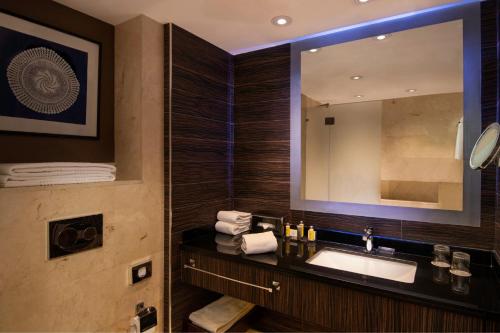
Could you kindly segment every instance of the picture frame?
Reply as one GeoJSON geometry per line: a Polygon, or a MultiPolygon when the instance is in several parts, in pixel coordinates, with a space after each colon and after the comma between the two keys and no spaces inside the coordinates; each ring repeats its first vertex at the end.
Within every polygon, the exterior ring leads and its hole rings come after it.
{"type": "Polygon", "coordinates": [[[101,48],[100,44],[44,25],[2,12],[0,12],[0,84],[0,132],[44,135],[69,136],[85,138],[99,138],[99,98],[100,58],[101,48]]]}

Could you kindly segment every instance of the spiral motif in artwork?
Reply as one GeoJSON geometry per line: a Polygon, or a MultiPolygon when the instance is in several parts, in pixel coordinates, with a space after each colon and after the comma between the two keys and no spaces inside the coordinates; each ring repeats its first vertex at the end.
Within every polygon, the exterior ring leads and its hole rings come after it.
{"type": "Polygon", "coordinates": [[[58,114],[65,111],[69,108],[76,102],[80,89],[80,85],[72,68],[64,59],[53,50],[43,47],[39,47],[23,51],[16,55],[9,64],[7,71],[7,76],[9,85],[13,93],[19,102],[28,108],[36,112],[44,114],[58,114]]]}
{"type": "Polygon", "coordinates": [[[34,77],[34,82],[35,88],[45,94],[54,94],[60,86],[56,76],[51,73],[51,72],[47,70],[42,70],[44,71],[39,71],[34,77]]]}

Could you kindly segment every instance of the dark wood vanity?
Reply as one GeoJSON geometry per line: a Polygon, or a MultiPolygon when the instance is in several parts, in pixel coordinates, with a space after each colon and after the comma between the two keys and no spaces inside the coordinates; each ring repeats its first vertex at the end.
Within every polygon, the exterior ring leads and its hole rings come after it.
{"type": "MultiPolygon", "coordinates": [[[[302,257],[297,258],[300,244],[292,245],[295,249],[287,254],[285,248],[291,244],[282,243],[277,255],[265,256],[228,255],[216,252],[212,234],[184,243],[182,247],[182,281],[218,293],[235,297],[255,304],[264,308],[294,317],[305,323],[317,325],[331,331],[496,331],[500,329],[498,286],[498,277],[495,268],[479,265],[475,269],[469,295],[458,295],[451,292],[449,286],[432,283],[432,268],[427,257],[402,255],[406,259],[410,257],[418,261],[419,268],[414,285],[357,275],[352,273],[311,268],[305,261],[313,253],[305,246],[302,257]]],[[[315,246],[317,251],[333,243],[319,241],[315,246]]]]}

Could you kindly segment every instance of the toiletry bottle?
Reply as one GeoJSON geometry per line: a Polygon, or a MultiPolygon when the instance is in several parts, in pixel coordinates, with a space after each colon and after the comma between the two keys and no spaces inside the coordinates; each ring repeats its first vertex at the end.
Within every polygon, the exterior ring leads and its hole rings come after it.
{"type": "Polygon", "coordinates": [[[314,226],[310,226],[307,234],[308,236],[308,241],[311,242],[315,242],[316,240],[316,232],[313,227],[314,226]]]}
{"type": "Polygon", "coordinates": [[[286,223],[285,230],[285,238],[290,238],[291,233],[290,230],[290,224],[288,223],[286,223]]]}
{"type": "Polygon", "coordinates": [[[315,255],[316,251],[316,244],[313,242],[311,242],[307,244],[308,253],[308,257],[310,258],[315,255]]]}
{"type": "Polygon", "coordinates": [[[297,256],[297,257],[302,258],[304,255],[304,243],[298,243],[297,256]]]}
{"type": "Polygon", "coordinates": [[[286,240],[285,243],[285,253],[287,256],[290,255],[291,251],[290,244],[290,240],[286,240]]]}
{"type": "Polygon", "coordinates": [[[304,225],[303,221],[300,221],[300,223],[297,227],[297,237],[299,240],[303,240],[304,238],[304,225]]]}

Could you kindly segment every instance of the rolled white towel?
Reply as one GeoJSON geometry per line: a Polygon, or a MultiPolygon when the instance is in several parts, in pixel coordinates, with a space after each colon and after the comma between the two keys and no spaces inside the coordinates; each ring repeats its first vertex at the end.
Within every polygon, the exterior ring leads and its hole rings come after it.
{"type": "Polygon", "coordinates": [[[233,223],[221,221],[218,221],[215,225],[215,229],[219,232],[231,235],[236,235],[249,230],[250,228],[250,224],[247,224],[241,225],[233,223]]]}
{"type": "Polygon", "coordinates": [[[251,215],[252,214],[243,212],[235,211],[219,211],[217,215],[217,219],[220,221],[236,223],[246,223],[251,221],[251,215]]]}
{"type": "Polygon", "coordinates": [[[242,244],[241,248],[245,254],[260,254],[270,252],[275,252],[278,246],[277,240],[272,231],[267,232],[252,234],[242,235],[242,244]]]}

